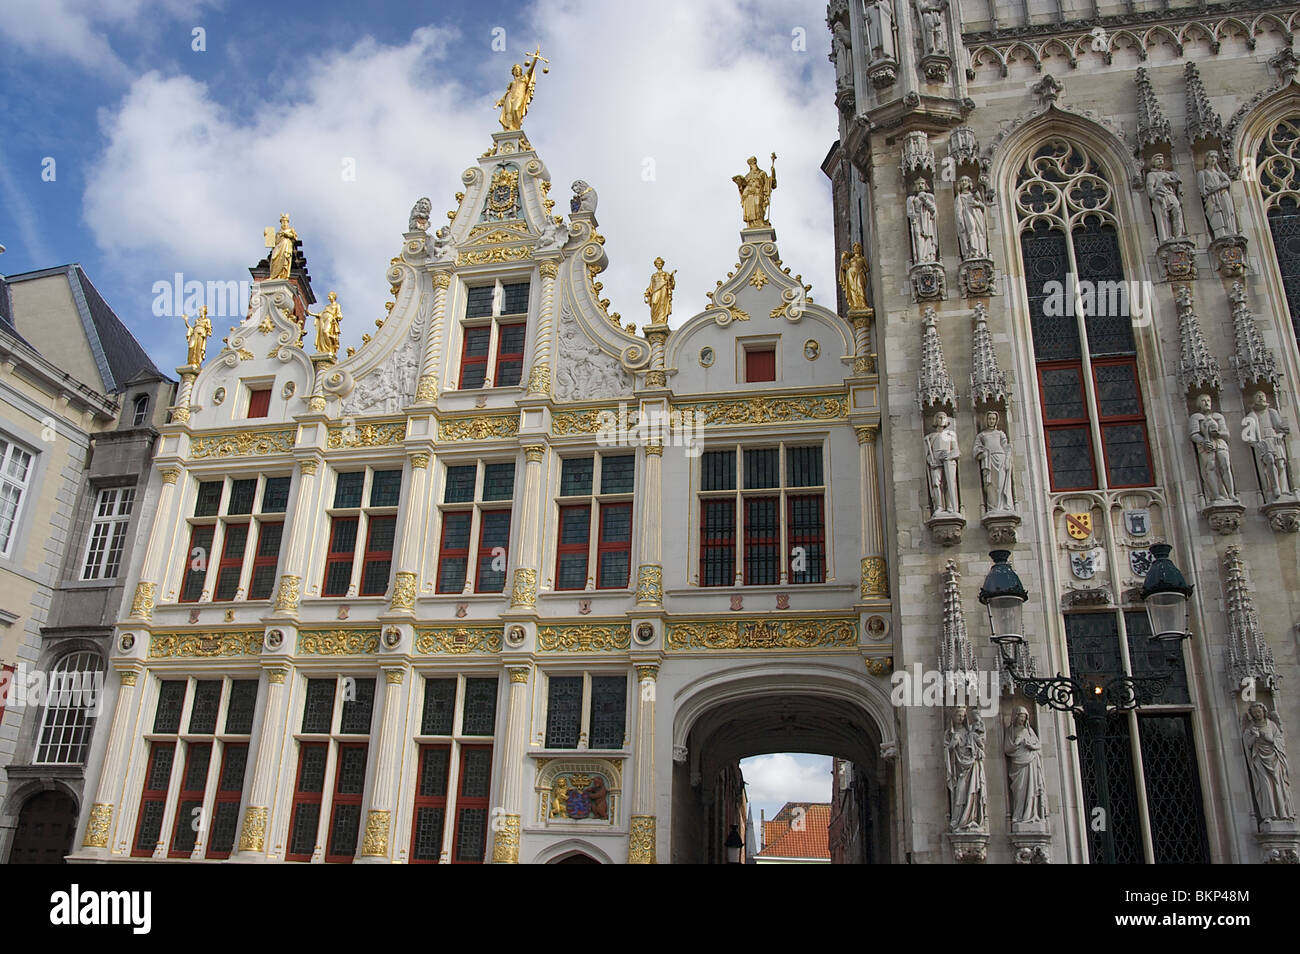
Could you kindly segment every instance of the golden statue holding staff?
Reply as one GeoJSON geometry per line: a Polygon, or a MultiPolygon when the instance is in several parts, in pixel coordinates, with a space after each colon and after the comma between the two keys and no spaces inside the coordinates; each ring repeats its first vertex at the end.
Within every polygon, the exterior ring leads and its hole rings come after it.
{"type": "Polygon", "coordinates": [[[342,318],[341,308],[337,302],[337,293],[331,290],[328,294],[329,304],[318,313],[307,312],[315,318],[316,340],[316,352],[336,357],[340,342],[339,337],[342,318]]]}
{"type": "Polygon", "coordinates": [[[869,269],[860,242],[854,242],[851,251],[844,251],[841,257],[839,279],[849,311],[854,312],[870,312],[871,309],[867,301],[867,276],[869,269]]]}
{"type": "Polygon", "coordinates": [[[280,216],[279,229],[274,231],[269,227],[265,230],[266,246],[272,248],[269,260],[269,279],[273,280],[288,279],[293,263],[296,242],[298,238],[296,231],[290,226],[288,212],[280,216]]]}
{"type": "MultiPolygon", "coordinates": [[[[536,88],[535,72],[538,61],[549,63],[547,59],[541,56],[539,45],[532,54],[526,54],[523,66],[516,64],[512,67],[512,78],[505,92],[495,105],[501,108],[499,120],[503,130],[509,131],[520,130],[536,88]]],[[[549,72],[549,67],[543,67],[544,74],[549,72]]]]}
{"type": "Polygon", "coordinates": [[[201,306],[198,317],[192,326],[188,319],[188,315],[182,316],[187,331],[186,336],[188,348],[187,363],[190,367],[197,368],[201,367],[205,357],[206,341],[212,332],[211,322],[207,316],[207,306],[201,306]]]}
{"type": "Polygon", "coordinates": [[[747,161],[749,168],[745,174],[733,176],[741,196],[743,215],[746,228],[771,228],[770,223],[767,218],[771,195],[777,186],[775,167],[776,154],[772,153],[770,175],[759,169],[756,157],[751,156],[747,161]]]}
{"type": "Polygon", "coordinates": [[[675,269],[669,274],[663,270],[664,260],[661,256],[653,260],[656,270],[644,295],[644,301],[650,306],[651,324],[666,324],[672,309],[672,295],[675,288],[675,269]]]}

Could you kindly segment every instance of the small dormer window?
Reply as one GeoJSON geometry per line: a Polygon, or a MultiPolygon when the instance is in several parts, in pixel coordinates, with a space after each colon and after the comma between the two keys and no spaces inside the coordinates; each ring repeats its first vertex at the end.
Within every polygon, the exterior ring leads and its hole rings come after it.
{"type": "Polygon", "coordinates": [[[248,418],[264,418],[268,416],[271,393],[271,388],[252,388],[249,393],[248,418]]]}
{"type": "Polygon", "coordinates": [[[468,288],[463,325],[462,358],[458,388],[464,390],[492,387],[509,387],[519,385],[522,379],[530,286],[529,281],[513,282],[497,282],[468,288]]]}
{"type": "Polygon", "coordinates": [[[133,412],[132,425],[137,427],[145,425],[148,419],[149,397],[147,394],[140,394],[135,397],[133,401],[133,412]]]}

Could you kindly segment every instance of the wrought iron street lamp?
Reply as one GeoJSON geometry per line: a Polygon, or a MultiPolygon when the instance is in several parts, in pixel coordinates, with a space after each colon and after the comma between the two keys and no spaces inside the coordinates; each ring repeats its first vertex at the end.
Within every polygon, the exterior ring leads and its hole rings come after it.
{"type": "Polygon", "coordinates": [[[737,825],[732,824],[725,840],[724,845],[726,851],[728,864],[740,864],[739,860],[740,852],[743,847],[744,843],[739,834],[737,825]]]}
{"type": "Polygon", "coordinates": [[[1029,595],[1009,562],[1010,550],[995,550],[989,554],[994,562],[981,588],[978,598],[988,611],[991,633],[990,640],[1000,646],[1014,646],[1025,642],[1023,622],[1023,607],[1029,595]]]}
{"type": "Polygon", "coordinates": [[[1187,604],[1194,587],[1186,581],[1182,573],[1169,557],[1172,547],[1161,542],[1150,547],[1154,562],[1146,574],[1141,592],[1151,626],[1153,641],[1179,641],[1189,637],[1187,626],[1187,604]]]}

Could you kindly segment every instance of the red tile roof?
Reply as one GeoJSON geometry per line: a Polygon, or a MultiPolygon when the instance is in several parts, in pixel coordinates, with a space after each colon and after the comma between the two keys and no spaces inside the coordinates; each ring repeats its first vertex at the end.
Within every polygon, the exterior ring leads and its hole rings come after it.
{"type": "Polygon", "coordinates": [[[828,830],[830,821],[831,805],[827,803],[786,803],[773,819],[764,822],[764,849],[758,853],[757,858],[808,858],[831,859],[828,830]],[[791,827],[798,821],[798,828],[791,827]]]}

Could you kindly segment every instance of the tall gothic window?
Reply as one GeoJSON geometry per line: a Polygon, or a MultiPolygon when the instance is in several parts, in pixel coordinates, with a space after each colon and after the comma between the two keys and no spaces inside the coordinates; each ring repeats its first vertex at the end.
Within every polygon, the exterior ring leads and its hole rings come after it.
{"type": "Polygon", "coordinates": [[[1256,169],[1270,229],[1274,250],[1295,335],[1300,343],[1300,115],[1282,119],[1264,139],[1256,155],[1256,169]]]}
{"type": "Polygon", "coordinates": [[[1154,482],[1130,313],[1142,306],[1124,279],[1113,194],[1099,164],[1078,144],[1054,137],[1032,154],[1018,175],[1015,200],[1045,435],[1052,491],[1145,486],[1154,482]]]}

